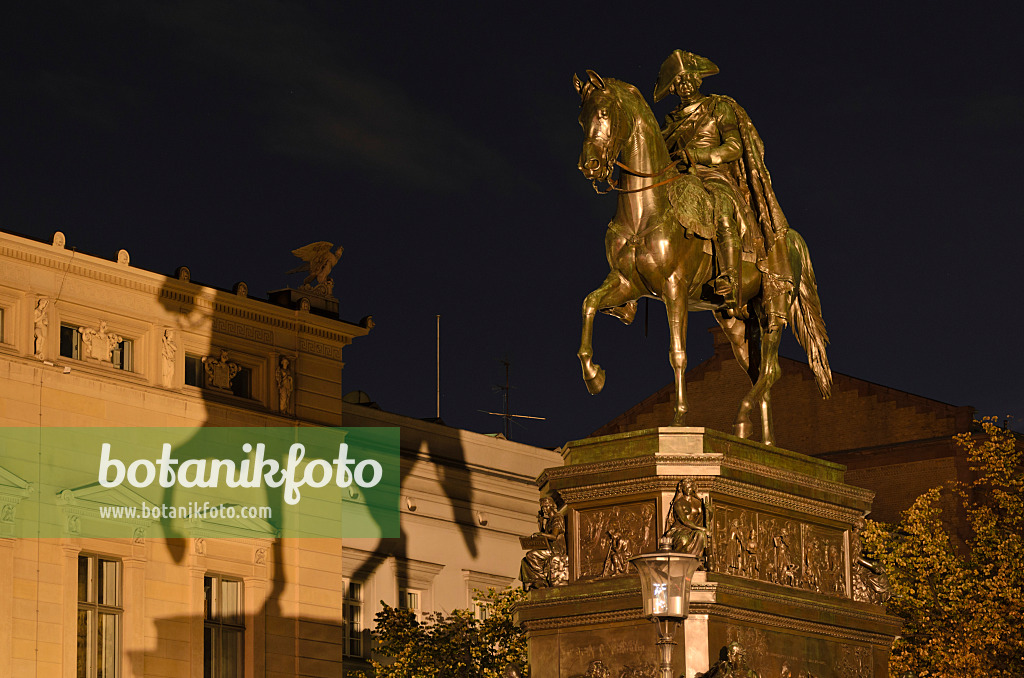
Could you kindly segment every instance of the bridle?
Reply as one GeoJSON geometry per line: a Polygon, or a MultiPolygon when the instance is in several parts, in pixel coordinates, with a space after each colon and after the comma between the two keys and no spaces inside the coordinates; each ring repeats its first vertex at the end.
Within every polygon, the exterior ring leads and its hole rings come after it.
{"type": "MultiPolygon", "coordinates": [[[[603,195],[611,192],[615,192],[627,194],[636,193],[662,186],[672,182],[684,175],[680,173],[649,185],[634,189],[628,189],[620,188],[614,178],[609,173],[609,177],[605,182],[608,186],[608,190],[601,190],[598,186],[598,179],[592,179],[592,186],[596,193],[603,195]]],[[[673,161],[657,172],[651,173],[645,173],[630,167],[616,159],[612,162],[623,171],[634,176],[645,178],[655,178],[663,175],[684,160],[690,161],[687,155],[673,161]]],[[[593,90],[585,94],[581,93],[582,99],[586,100],[593,90]]],[[[689,168],[692,172],[693,163],[688,161],[689,168]]]]}
{"type": "MultiPolygon", "coordinates": [[[[679,179],[684,173],[678,173],[678,174],[653,184],[634,189],[626,189],[620,188],[614,178],[610,177],[606,181],[609,187],[607,190],[602,190],[597,186],[598,180],[596,179],[592,180],[592,186],[598,194],[607,194],[611,192],[628,193],[635,193],[665,185],[679,179]]],[[[681,158],[670,163],[662,169],[654,173],[644,173],[634,169],[617,160],[613,161],[614,164],[624,171],[632,175],[645,178],[654,178],[662,175],[680,163],[683,159],[681,158]]]]}

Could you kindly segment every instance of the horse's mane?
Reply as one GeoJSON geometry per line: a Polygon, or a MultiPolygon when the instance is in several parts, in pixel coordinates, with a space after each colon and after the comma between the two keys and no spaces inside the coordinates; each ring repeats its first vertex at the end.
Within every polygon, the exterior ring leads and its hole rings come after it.
{"type": "Polygon", "coordinates": [[[651,125],[655,129],[660,129],[652,109],[639,89],[630,83],[613,78],[606,78],[604,81],[608,87],[621,89],[631,97],[619,97],[624,102],[630,101],[631,107],[645,123],[651,125]]]}

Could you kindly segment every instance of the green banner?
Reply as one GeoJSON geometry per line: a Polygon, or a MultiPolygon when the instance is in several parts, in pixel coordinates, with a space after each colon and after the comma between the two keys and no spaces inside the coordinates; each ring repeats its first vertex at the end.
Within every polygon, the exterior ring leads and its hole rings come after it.
{"type": "Polygon", "coordinates": [[[140,538],[163,537],[399,537],[400,456],[398,428],[334,428],[312,427],[274,428],[226,427],[170,428],[131,427],[91,428],[0,428],[0,537],[93,537],[140,538]]]}

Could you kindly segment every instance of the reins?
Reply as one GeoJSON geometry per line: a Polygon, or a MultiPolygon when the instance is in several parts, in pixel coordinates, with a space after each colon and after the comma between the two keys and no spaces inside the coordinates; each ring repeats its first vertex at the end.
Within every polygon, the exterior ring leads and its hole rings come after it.
{"type": "MultiPolygon", "coordinates": [[[[683,176],[683,172],[653,184],[634,189],[627,189],[619,188],[615,179],[610,177],[606,182],[609,186],[608,190],[603,191],[598,188],[596,179],[592,181],[592,185],[595,191],[599,194],[606,194],[613,191],[621,193],[635,193],[665,185],[674,181],[683,176]]],[[[632,175],[645,178],[654,178],[662,175],[680,163],[682,159],[676,159],[662,169],[654,173],[645,173],[634,169],[617,160],[613,161],[615,165],[632,175]]]]}

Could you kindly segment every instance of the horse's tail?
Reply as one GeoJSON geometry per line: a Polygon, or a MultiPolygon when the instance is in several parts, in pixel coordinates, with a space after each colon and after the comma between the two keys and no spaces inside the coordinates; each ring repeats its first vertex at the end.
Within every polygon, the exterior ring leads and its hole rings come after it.
{"type": "Polygon", "coordinates": [[[800,263],[800,279],[798,283],[798,292],[793,301],[790,311],[792,326],[798,341],[808,356],[809,364],[823,398],[831,397],[832,376],[826,353],[826,347],[829,342],[821,311],[820,300],[818,296],[815,276],[806,243],[798,233],[790,228],[788,235],[792,245],[798,254],[800,263]]]}

